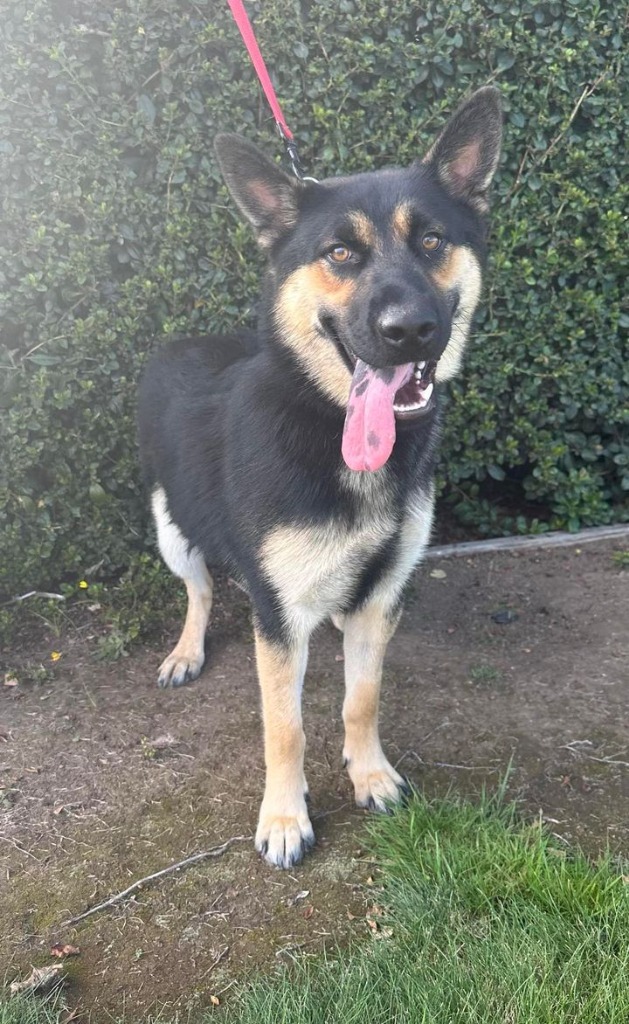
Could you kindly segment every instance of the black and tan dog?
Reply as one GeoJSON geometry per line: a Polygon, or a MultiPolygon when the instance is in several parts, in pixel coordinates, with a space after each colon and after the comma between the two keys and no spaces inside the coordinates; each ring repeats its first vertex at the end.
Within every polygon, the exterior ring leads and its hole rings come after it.
{"type": "Polygon", "coordinates": [[[384,756],[378,733],[379,690],[386,647],[399,619],[403,589],[428,540],[433,510],[433,468],[439,432],[439,389],[458,369],[480,290],[485,250],[487,195],[500,153],[501,115],[497,91],[484,87],[460,107],[424,159],[409,166],[303,184],[287,176],[253,146],[235,135],[220,135],[216,145],[221,169],[234,199],[253,226],[269,260],[258,333],[182,340],[167,347],[150,362],[141,386],[140,441],[162,556],[172,571],[186,582],[189,604],[182,637],[160,668],[159,684],[177,686],[199,675],[204,659],[204,639],[212,602],[211,566],[222,566],[248,590],[253,606],[256,653],[263,705],[266,782],[255,843],[270,863],[288,868],[315,842],[307,808],[301,697],[310,633],[328,616],[343,630],[346,680],[344,757],[359,805],[380,810],[399,799],[405,782],[384,756]]]}

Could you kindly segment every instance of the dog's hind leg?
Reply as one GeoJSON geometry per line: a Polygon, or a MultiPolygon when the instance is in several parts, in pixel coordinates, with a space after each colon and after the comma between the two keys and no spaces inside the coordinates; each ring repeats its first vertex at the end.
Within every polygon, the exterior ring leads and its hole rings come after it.
{"type": "Polygon", "coordinates": [[[379,697],[384,656],[388,642],[395,630],[400,615],[374,602],[354,613],[345,615],[344,628],[344,649],[346,692],[343,708],[343,717],[345,728],[344,761],[355,789],[356,802],[359,806],[381,811],[386,810],[388,804],[398,802],[407,789],[405,781],[386,759],[380,743],[378,724],[379,697]]]}
{"type": "Polygon", "coordinates": [[[286,869],[300,862],[305,853],[315,842],[306,804],[307,788],[304,772],[305,737],[302,725],[301,706],[301,693],[306,666],[308,647],[307,638],[291,644],[274,643],[267,639],[256,625],[255,632],[257,666],[262,698],[266,775],[265,792],[261,807],[255,841],[256,848],[270,864],[286,869]]]}
{"type": "Polygon", "coordinates": [[[194,679],[199,675],[205,659],[205,635],[211,611],[213,588],[213,582],[202,555],[196,548],[190,546],[170,517],[164,491],[159,487],[154,493],[152,502],[160,550],[164,560],[173,573],[183,580],[187,589],[188,605],[184,627],[179,640],[172,652],[160,665],[157,684],[161,687],[177,687],[194,679]]]}

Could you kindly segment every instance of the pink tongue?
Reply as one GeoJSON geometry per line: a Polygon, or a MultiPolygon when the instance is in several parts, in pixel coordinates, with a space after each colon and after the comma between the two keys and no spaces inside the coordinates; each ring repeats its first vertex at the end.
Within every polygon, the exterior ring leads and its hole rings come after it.
{"type": "Polygon", "coordinates": [[[352,379],[342,441],[342,454],[345,462],[350,469],[358,471],[374,471],[380,469],[388,460],[395,442],[395,418],[393,406],[395,394],[409,379],[413,371],[413,363],[381,369],[376,369],[358,359],[352,379]]]}

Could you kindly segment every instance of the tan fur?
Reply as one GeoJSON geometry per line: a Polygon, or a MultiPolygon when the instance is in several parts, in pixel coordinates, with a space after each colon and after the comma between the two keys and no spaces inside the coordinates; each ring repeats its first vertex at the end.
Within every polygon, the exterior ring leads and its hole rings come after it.
{"type": "Polygon", "coordinates": [[[160,681],[187,675],[193,679],[200,671],[205,659],[204,641],[212,606],[213,582],[208,572],[208,581],[206,586],[200,585],[198,579],[185,579],[188,598],[188,604],[184,626],[179,641],[171,653],[162,663],[159,670],[160,681]]]}
{"type": "Polygon", "coordinates": [[[301,713],[297,702],[293,698],[293,690],[300,690],[299,667],[292,651],[272,645],[257,630],[255,635],[257,668],[262,694],[265,736],[269,741],[267,768],[275,774],[292,773],[298,761],[302,772],[305,739],[301,725],[301,713]]]}
{"type": "Polygon", "coordinates": [[[480,265],[472,250],[466,246],[449,246],[446,255],[446,260],[439,268],[431,272],[431,276],[436,285],[444,291],[457,288],[460,296],[458,310],[453,322],[449,342],[437,365],[436,377],[437,383],[451,379],[459,370],[470,329],[472,317],[479,300],[482,282],[480,265]]]}
{"type": "Polygon", "coordinates": [[[355,286],[353,281],[338,279],[333,270],[320,261],[299,268],[289,276],[280,289],[275,314],[276,322],[284,342],[295,354],[311,379],[336,403],[345,408],[348,400],[351,376],[341,357],[327,338],[322,335],[318,325],[318,312],[322,305],[330,309],[344,307],[349,303],[355,286]]]}
{"type": "Polygon", "coordinates": [[[354,591],[356,581],[371,553],[392,535],[395,526],[392,518],[383,510],[367,518],[353,530],[332,522],[324,526],[302,527],[279,527],[266,537],[262,547],[262,561],[266,574],[276,587],[283,605],[287,624],[297,630],[314,628],[317,623],[343,606],[354,591]]]}
{"type": "Polygon", "coordinates": [[[378,711],[383,662],[388,642],[395,630],[397,621],[386,607],[370,602],[365,608],[344,618],[344,645],[346,693],[343,709],[345,732],[344,756],[354,788],[357,803],[362,806],[372,805],[383,811],[387,803],[399,800],[399,787],[404,784],[402,778],[387,760],[382,750],[378,729],[378,711]]]}
{"type": "Polygon", "coordinates": [[[264,727],[264,745],[266,769],[266,782],[256,835],[256,847],[261,850],[266,848],[268,859],[277,864],[291,854],[296,858],[300,855],[302,840],[309,844],[313,838],[305,800],[307,790],[304,773],[305,738],[301,715],[301,692],[307,657],[307,641],[288,649],[273,645],[255,630],[256,659],[261,692],[264,727]]]}
{"type": "Polygon", "coordinates": [[[348,217],[354,228],[356,235],[357,241],[363,245],[366,249],[378,251],[381,249],[381,244],[376,227],[372,221],[361,211],[354,211],[349,213],[348,217]]]}
{"type": "Polygon", "coordinates": [[[393,213],[392,222],[392,229],[394,238],[400,243],[405,244],[409,241],[412,224],[412,205],[408,200],[397,205],[393,213]]]}

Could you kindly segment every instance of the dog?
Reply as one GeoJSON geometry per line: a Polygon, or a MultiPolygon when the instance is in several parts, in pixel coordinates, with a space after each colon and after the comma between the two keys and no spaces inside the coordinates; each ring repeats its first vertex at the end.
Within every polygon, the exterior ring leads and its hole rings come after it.
{"type": "Polygon", "coordinates": [[[407,783],[385,757],[378,732],[378,707],[384,653],[400,617],[404,589],[430,537],[434,501],[433,473],[440,429],[440,393],[459,368],[479,294],[486,251],[488,192],[500,155],[502,119],[498,90],[485,86],[460,106],[425,156],[406,168],[391,168],[321,181],[292,179],[247,140],[227,133],[215,139],[218,161],[232,198],[253,227],[268,260],[257,332],[183,339],[167,346],[148,362],[140,387],[139,440],[161,555],[187,588],[188,606],[182,636],[159,670],[159,686],[179,686],[199,676],[204,660],[204,640],[212,603],[212,567],[223,567],[250,594],[263,716],[266,781],[254,845],[270,864],[286,869],[298,863],[315,842],[307,804],[301,700],[310,633],[328,617],[343,631],[345,683],[343,755],[359,806],[384,812],[403,797],[407,783]]]}

